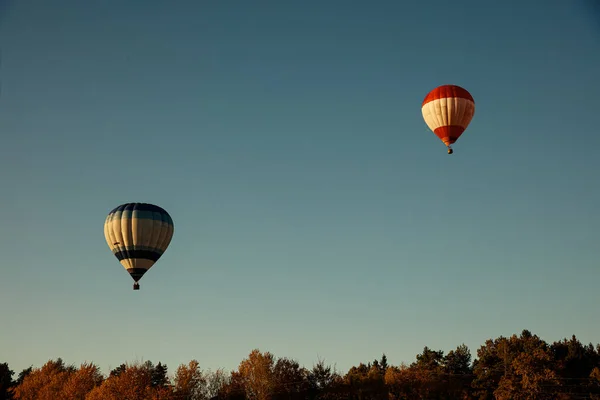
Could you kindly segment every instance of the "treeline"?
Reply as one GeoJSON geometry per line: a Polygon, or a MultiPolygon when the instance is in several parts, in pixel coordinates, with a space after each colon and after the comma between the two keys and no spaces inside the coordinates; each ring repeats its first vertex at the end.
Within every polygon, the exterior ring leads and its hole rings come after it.
{"type": "Polygon", "coordinates": [[[51,360],[39,368],[28,367],[16,376],[6,363],[0,364],[0,400],[271,400],[384,400],[436,399],[441,400],[472,399],[532,400],[545,399],[600,399],[600,345],[583,345],[575,336],[549,344],[525,329],[520,335],[487,340],[478,350],[474,361],[468,347],[461,345],[447,353],[425,347],[412,364],[388,365],[386,356],[352,367],[343,375],[321,360],[310,368],[301,367],[294,359],[276,357],[271,353],[254,350],[232,372],[203,370],[196,360],[180,365],[171,377],[165,364],[153,362],[122,364],[104,377],[94,363],[85,363],[79,366],[67,365],[61,359],[51,360]]]}

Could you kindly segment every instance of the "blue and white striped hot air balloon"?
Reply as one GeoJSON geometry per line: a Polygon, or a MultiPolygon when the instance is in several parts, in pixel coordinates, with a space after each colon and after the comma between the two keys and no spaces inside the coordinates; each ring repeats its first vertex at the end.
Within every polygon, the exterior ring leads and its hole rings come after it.
{"type": "Polygon", "coordinates": [[[115,208],[108,214],[104,226],[104,232],[107,243],[112,252],[134,280],[134,290],[139,290],[139,281],[142,277],[156,262],[165,252],[171,241],[174,231],[173,220],[165,210],[158,206],[146,203],[126,203],[115,208]]]}

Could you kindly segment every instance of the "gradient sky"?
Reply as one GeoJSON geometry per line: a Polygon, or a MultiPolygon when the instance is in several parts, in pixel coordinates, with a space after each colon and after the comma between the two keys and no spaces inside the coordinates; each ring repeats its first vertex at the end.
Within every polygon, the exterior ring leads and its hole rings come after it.
{"type": "Polygon", "coordinates": [[[17,371],[61,356],[67,363],[96,362],[105,373],[123,362],[141,360],[166,363],[170,371],[194,358],[205,368],[234,368],[255,348],[296,359],[309,368],[320,357],[342,370],[387,354],[390,363],[412,362],[425,345],[447,352],[463,342],[474,352],[487,339],[528,330],[551,342],[575,334],[585,343],[600,341],[599,188],[600,25],[584,1],[479,1],[244,1],[22,0],[3,3],[1,21],[0,168],[1,179],[0,358],[17,371]],[[131,278],[110,252],[103,236],[104,217],[118,204],[137,201],[155,203],[167,209],[175,221],[175,234],[168,251],[133,291],[131,278]],[[427,91],[447,82],[466,87],[476,99],[476,115],[451,156],[424,123],[420,108],[427,91]]]}

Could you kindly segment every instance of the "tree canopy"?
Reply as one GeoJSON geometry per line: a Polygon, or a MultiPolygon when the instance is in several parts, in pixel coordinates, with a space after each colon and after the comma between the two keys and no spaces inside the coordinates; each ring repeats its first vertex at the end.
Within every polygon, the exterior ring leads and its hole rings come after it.
{"type": "Polygon", "coordinates": [[[240,363],[236,370],[203,370],[199,361],[195,360],[179,365],[171,377],[167,365],[160,362],[124,363],[103,376],[95,364],[68,365],[60,358],[48,361],[40,367],[30,367],[15,375],[7,363],[0,363],[0,400],[143,400],[147,399],[164,400],[318,400],[400,400],[435,399],[491,400],[600,399],[600,346],[582,344],[575,336],[549,344],[526,329],[521,334],[487,340],[477,351],[474,360],[468,347],[462,344],[447,353],[427,347],[409,364],[389,365],[385,354],[370,361],[360,362],[343,374],[321,360],[308,369],[293,359],[254,349],[240,363]]]}

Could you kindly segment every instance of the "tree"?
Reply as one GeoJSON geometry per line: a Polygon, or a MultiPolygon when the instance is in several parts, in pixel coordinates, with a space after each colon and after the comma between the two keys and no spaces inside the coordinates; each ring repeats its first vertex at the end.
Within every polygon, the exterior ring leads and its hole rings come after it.
{"type": "Polygon", "coordinates": [[[153,387],[165,387],[169,385],[169,379],[167,374],[168,372],[168,367],[160,362],[159,362],[154,368],[150,362],[149,368],[151,369],[151,383],[153,387]]]}
{"type": "Polygon", "coordinates": [[[0,363],[0,400],[12,400],[12,394],[11,389],[15,383],[12,378],[15,373],[9,367],[7,363],[0,363]]]}
{"type": "Polygon", "coordinates": [[[106,380],[93,363],[83,363],[78,368],[65,364],[62,359],[50,360],[37,369],[32,366],[21,371],[14,382],[14,373],[6,363],[0,363],[0,400],[197,400],[420,400],[425,399],[448,400],[569,400],[579,398],[600,399],[600,345],[584,345],[575,336],[549,344],[527,330],[523,330],[521,334],[487,340],[477,351],[477,358],[472,362],[469,348],[463,344],[446,353],[425,347],[412,364],[389,365],[385,353],[378,359],[351,367],[343,377],[320,359],[309,371],[293,359],[284,357],[276,359],[271,353],[254,350],[239,365],[237,370],[226,373],[222,370],[203,372],[195,359],[178,367],[172,385],[169,379],[167,366],[161,363],[123,364],[111,370],[106,380]]]}
{"type": "Polygon", "coordinates": [[[478,358],[474,361],[473,366],[474,379],[472,385],[477,399],[482,400],[495,400],[494,393],[508,366],[507,362],[508,358],[507,344],[505,343],[506,339],[501,336],[497,339],[488,339],[477,351],[478,358]]]}
{"type": "Polygon", "coordinates": [[[503,346],[505,371],[494,393],[497,400],[532,400],[555,399],[560,389],[556,373],[552,367],[552,354],[547,343],[527,330],[523,330],[520,337],[514,335],[508,340],[503,340],[503,346]]]}
{"type": "Polygon", "coordinates": [[[112,370],[111,370],[109,375],[110,377],[114,376],[118,376],[122,373],[126,371],[127,367],[127,365],[123,363],[123,364],[120,365],[112,370]]]}
{"type": "Polygon", "coordinates": [[[327,390],[334,382],[339,376],[335,369],[330,366],[326,366],[324,360],[319,359],[317,363],[313,365],[313,368],[309,371],[307,376],[310,386],[318,390],[327,390]]]}
{"type": "Polygon", "coordinates": [[[380,368],[383,374],[385,375],[386,372],[388,367],[387,358],[387,356],[383,353],[381,359],[379,363],[380,367],[380,368]]]}
{"type": "Polygon", "coordinates": [[[553,359],[552,363],[558,379],[562,380],[561,390],[566,399],[568,395],[575,396],[580,395],[589,391],[593,392],[597,389],[592,388],[588,388],[587,382],[591,375],[594,368],[600,364],[600,358],[596,350],[592,344],[585,346],[573,335],[570,340],[565,339],[561,341],[555,342],[550,346],[550,351],[553,359]]]}
{"type": "Polygon", "coordinates": [[[60,357],[56,361],[50,360],[39,369],[34,369],[24,377],[21,383],[14,390],[14,398],[18,400],[52,400],[60,398],[64,386],[70,375],[75,372],[75,368],[71,366],[66,366],[60,357]]]}
{"type": "Polygon", "coordinates": [[[206,381],[206,398],[211,399],[219,395],[223,390],[229,383],[229,377],[224,370],[225,369],[220,368],[213,372],[209,370],[204,374],[206,381]]]}
{"type": "Polygon", "coordinates": [[[163,386],[159,386],[153,385],[153,376],[154,368],[147,362],[141,365],[137,364],[127,365],[126,363],[124,370],[120,367],[118,373],[110,376],[88,394],[85,400],[144,400],[148,399],[157,400],[172,400],[174,397],[171,388],[163,386]]]}
{"type": "Polygon", "coordinates": [[[15,383],[15,386],[17,386],[21,384],[25,378],[26,377],[33,371],[33,366],[30,366],[30,367],[23,369],[19,374],[17,379],[15,383]]]}
{"type": "Polygon", "coordinates": [[[193,360],[188,363],[188,365],[182,364],[177,369],[174,380],[174,387],[176,398],[183,400],[203,400],[208,398],[207,393],[207,381],[203,375],[197,360],[193,360]]]}
{"type": "Polygon", "coordinates": [[[92,363],[85,363],[80,366],[78,370],[70,374],[63,386],[60,398],[64,400],[85,400],[87,394],[102,383],[103,377],[98,367],[92,363]]]}
{"type": "Polygon", "coordinates": [[[238,367],[239,374],[243,380],[243,384],[245,389],[246,395],[250,400],[268,400],[272,394],[275,386],[275,379],[273,371],[275,362],[274,356],[269,352],[261,353],[257,348],[249,354],[248,358],[243,360],[238,367]]]}
{"type": "Polygon", "coordinates": [[[277,360],[273,368],[274,387],[275,397],[286,398],[297,397],[301,394],[306,392],[309,388],[308,371],[304,368],[300,366],[298,362],[284,357],[277,360]]]}
{"type": "Polygon", "coordinates": [[[422,384],[416,370],[413,368],[403,364],[397,367],[393,366],[388,367],[385,377],[385,383],[388,389],[390,400],[418,400],[422,399],[421,393],[423,389],[422,384]]]}
{"type": "Polygon", "coordinates": [[[445,386],[444,361],[444,352],[440,350],[436,351],[425,346],[422,353],[416,356],[416,362],[412,363],[410,368],[419,389],[419,395],[425,398],[435,397],[436,398],[443,398],[442,393],[446,390],[445,386]]]}
{"type": "Polygon", "coordinates": [[[343,379],[348,392],[354,394],[355,392],[359,399],[377,399],[383,397],[387,397],[387,390],[385,386],[385,380],[384,376],[381,372],[381,368],[379,363],[376,359],[374,363],[360,363],[358,367],[351,367],[343,379]]]}
{"type": "MultiPolygon", "coordinates": [[[[590,374],[589,379],[589,385],[588,389],[590,393],[590,398],[596,400],[600,399],[600,367],[594,367],[590,374]]],[[[580,394],[585,395],[586,391],[582,389],[580,394]]]]}
{"type": "Polygon", "coordinates": [[[471,362],[471,354],[469,349],[466,345],[462,344],[455,349],[450,351],[444,358],[443,363],[445,372],[450,374],[457,375],[467,375],[472,373],[471,362]]]}
{"type": "Polygon", "coordinates": [[[319,359],[317,363],[313,365],[312,369],[307,372],[308,389],[307,394],[310,399],[324,399],[335,398],[334,393],[336,390],[336,386],[341,383],[342,378],[334,367],[326,365],[324,360],[319,359]]]}
{"type": "Polygon", "coordinates": [[[238,371],[232,371],[228,379],[226,384],[222,386],[219,392],[218,396],[220,399],[235,400],[246,400],[246,384],[244,376],[238,371]]]}
{"type": "Polygon", "coordinates": [[[444,358],[443,363],[443,371],[445,375],[447,396],[454,399],[469,398],[471,390],[472,377],[471,354],[469,349],[466,345],[462,344],[455,349],[450,351],[444,358]]]}
{"type": "Polygon", "coordinates": [[[367,389],[369,377],[368,374],[371,366],[370,363],[366,364],[361,362],[358,366],[352,366],[345,375],[343,381],[347,391],[354,393],[358,396],[359,399],[362,399],[367,389]]]}
{"type": "Polygon", "coordinates": [[[416,356],[416,362],[413,363],[412,366],[418,368],[434,371],[438,370],[443,364],[444,356],[443,351],[436,351],[432,350],[425,346],[423,352],[416,356]]]}

